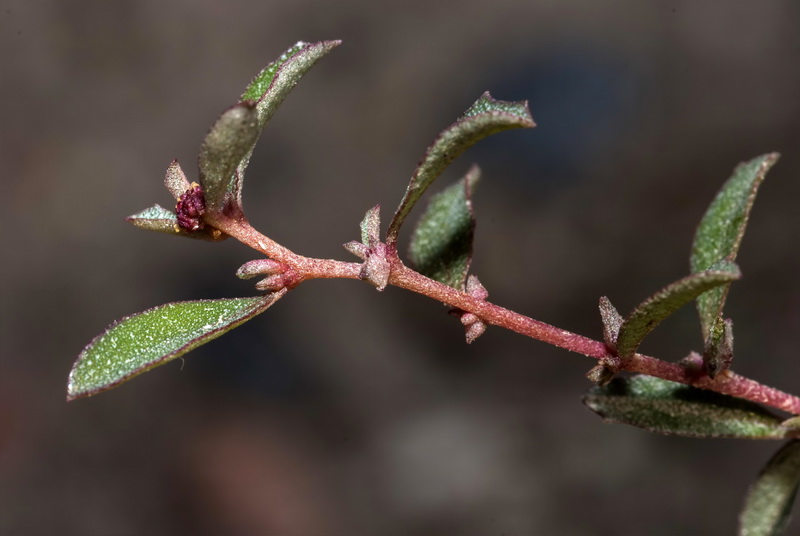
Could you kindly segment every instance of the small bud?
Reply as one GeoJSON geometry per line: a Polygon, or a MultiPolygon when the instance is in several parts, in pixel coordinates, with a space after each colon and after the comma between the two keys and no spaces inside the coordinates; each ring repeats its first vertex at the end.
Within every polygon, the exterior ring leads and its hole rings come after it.
{"type": "Polygon", "coordinates": [[[383,291],[387,285],[391,270],[391,266],[386,256],[386,246],[382,243],[377,243],[374,249],[370,247],[366,261],[364,262],[360,273],[360,277],[371,284],[379,291],[383,291]]]}
{"type": "Polygon", "coordinates": [[[356,241],[352,241],[342,245],[346,250],[362,260],[366,260],[369,252],[369,248],[365,245],[356,241]]]}
{"type": "Polygon", "coordinates": [[[600,363],[588,371],[586,375],[587,378],[598,386],[603,386],[609,383],[613,378],[616,372],[606,363],[601,361],[600,363]]]}
{"type": "Polygon", "coordinates": [[[729,368],[733,358],[733,324],[731,319],[723,320],[720,315],[711,327],[709,336],[706,342],[703,358],[707,374],[712,379],[722,372],[729,368]]]}
{"type": "Polygon", "coordinates": [[[192,183],[190,188],[183,193],[178,200],[176,206],[176,212],[179,227],[191,231],[203,230],[204,224],[201,218],[205,211],[205,201],[202,187],[196,183],[192,183]]]}
{"type": "Polygon", "coordinates": [[[479,320],[475,322],[470,324],[466,327],[465,334],[467,344],[471,344],[473,342],[485,332],[487,325],[482,321],[479,320]]]}
{"type": "Polygon", "coordinates": [[[599,307],[603,329],[604,342],[609,349],[616,354],[616,343],[619,332],[624,320],[606,296],[602,296],[599,301],[599,307]]]}
{"type": "Polygon", "coordinates": [[[473,275],[469,275],[466,284],[466,292],[477,299],[484,300],[488,298],[489,294],[485,287],[482,285],[477,276],[473,275]]]}
{"type": "Polygon", "coordinates": [[[279,262],[271,259],[258,259],[249,261],[240,266],[236,273],[236,276],[241,279],[248,279],[262,275],[270,275],[283,272],[286,268],[286,266],[279,262]]]}
{"type": "Polygon", "coordinates": [[[270,275],[255,284],[255,288],[258,290],[267,291],[276,291],[286,287],[286,280],[283,273],[270,275]]]}

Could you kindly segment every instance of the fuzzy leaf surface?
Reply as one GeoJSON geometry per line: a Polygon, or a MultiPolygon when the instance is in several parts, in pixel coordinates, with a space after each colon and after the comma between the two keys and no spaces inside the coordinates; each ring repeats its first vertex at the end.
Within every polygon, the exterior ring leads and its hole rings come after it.
{"type": "Polygon", "coordinates": [[[139,374],[170,361],[207,342],[227,332],[266,310],[286,293],[285,289],[279,292],[256,297],[175,302],[156,307],[118,320],[89,343],[76,360],[69,375],[68,386],[68,400],[89,396],[113,388],[139,374]]]}
{"type": "Polygon", "coordinates": [[[189,231],[180,227],[179,228],[177,216],[174,212],[156,204],[155,205],[140,212],[127,217],[126,220],[135,226],[142,229],[160,232],[173,235],[213,241],[220,241],[225,239],[229,236],[216,229],[208,226],[202,229],[194,231],[189,231]]]}
{"type": "Polygon", "coordinates": [[[787,429],[781,426],[781,420],[757,404],[728,396],[645,375],[637,375],[627,378],[616,378],[605,386],[593,388],[584,395],[583,402],[606,422],[626,424],[663,434],[696,437],[728,437],[762,439],[781,439],[787,436],[787,429]]]}
{"type": "Polygon", "coordinates": [[[411,238],[410,251],[410,258],[419,272],[435,280],[459,290],[463,290],[471,261],[475,224],[471,200],[472,192],[480,176],[480,169],[474,165],[465,177],[432,198],[411,238]]]}
{"type": "Polygon", "coordinates": [[[244,175],[254,148],[262,130],[288,94],[307,71],[323,56],[338,45],[341,41],[326,41],[317,43],[298,42],[260,72],[248,85],[238,103],[224,113],[213,127],[207,136],[200,153],[200,171],[201,183],[206,193],[206,203],[211,211],[226,211],[228,216],[238,217],[242,215],[241,197],[244,175]]]}
{"type": "Polygon", "coordinates": [[[800,486],[800,440],[793,440],[788,443],[773,456],[749,490],[740,518],[739,536],[780,536],[788,525],[793,504],[800,486]]]}
{"type": "MultiPolygon", "coordinates": [[[[690,258],[691,272],[696,273],[709,269],[722,260],[735,261],[757,192],[767,172],[779,158],[778,152],[757,157],[739,165],[717,194],[702,218],[695,235],[690,258]]],[[[722,311],[730,285],[724,285],[718,288],[703,294],[697,300],[697,304],[704,340],[708,338],[711,327],[722,311]]]]}
{"type": "Polygon", "coordinates": [[[651,296],[635,308],[625,320],[619,330],[616,342],[618,356],[624,360],[633,356],[644,338],[662,321],[682,306],[697,298],[702,293],[719,286],[727,284],[741,277],[741,273],[734,263],[729,263],[716,270],[710,270],[690,275],[667,286],[651,296]]]}
{"type": "Polygon", "coordinates": [[[287,50],[277,59],[268,65],[249,83],[240,99],[240,103],[251,102],[255,103],[257,133],[250,146],[237,165],[230,189],[230,197],[237,207],[241,208],[241,195],[243,179],[253,151],[261,132],[286,97],[311,67],[320,59],[341,44],[340,40],[309,43],[300,41],[287,50]]]}
{"type": "Polygon", "coordinates": [[[242,177],[236,171],[242,160],[246,158],[254,146],[260,133],[255,106],[251,101],[237,104],[225,111],[211,128],[204,141],[199,156],[200,183],[204,189],[207,211],[211,213],[220,213],[225,212],[232,216],[238,216],[241,210],[240,195],[242,177]]]}
{"type": "Polygon", "coordinates": [[[535,126],[526,101],[514,102],[495,100],[487,91],[454,123],[442,131],[427,150],[410,181],[404,196],[390,224],[387,236],[387,243],[395,243],[400,229],[407,216],[425,191],[454,159],[479,140],[495,133],[514,128],[531,128],[535,126]]]}

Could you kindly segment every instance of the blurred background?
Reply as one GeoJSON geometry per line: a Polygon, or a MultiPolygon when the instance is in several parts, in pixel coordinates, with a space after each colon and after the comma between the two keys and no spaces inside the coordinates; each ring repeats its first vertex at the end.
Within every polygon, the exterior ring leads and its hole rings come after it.
{"type": "MultiPolygon", "coordinates": [[[[457,180],[474,161],[484,169],[474,204],[478,221],[473,267],[496,303],[580,334],[601,338],[597,299],[606,294],[623,314],[668,282],[686,275],[694,226],[736,163],[775,150],[784,154],[761,189],[738,260],[746,277],[733,287],[726,310],[736,323],[737,371],[784,390],[800,392],[798,249],[800,180],[800,4],[790,0],[621,2],[495,0],[374,2],[305,0],[220,2],[1,0],[0,10],[0,154],[3,237],[0,390],[0,534],[526,535],[731,534],[748,485],[779,445],[775,443],[659,437],[631,427],[604,424],[579,402],[593,361],[495,328],[467,347],[460,324],[435,302],[390,287],[383,294],[355,281],[315,281],[304,284],[263,315],[186,356],[101,396],[65,404],[66,373],[83,346],[115,319],[168,301],[253,295],[252,284],[232,277],[238,265],[257,256],[238,242],[206,243],[139,231],[122,219],[154,203],[171,204],[161,179],[173,157],[193,176],[196,153],[208,128],[258,71],[297,40],[341,39],[345,42],[305,76],[265,130],[248,171],[244,208],[257,229],[304,255],[352,260],[340,245],[356,238],[364,211],[381,202],[387,220],[428,143],[488,88],[497,99],[529,99],[537,129],[500,133],[458,158],[437,186],[457,180]]],[[[688,307],[662,325],[645,343],[643,352],[674,361],[702,345],[695,312],[688,307]]]]}

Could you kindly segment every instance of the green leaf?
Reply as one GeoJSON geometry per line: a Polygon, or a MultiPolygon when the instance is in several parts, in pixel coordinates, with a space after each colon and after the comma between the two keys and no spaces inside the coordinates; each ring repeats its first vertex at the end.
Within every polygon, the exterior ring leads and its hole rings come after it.
{"type": "Polygon", "coordinates": [[[173,235],[212,241],[221,241],[227,239],[228,235],[210,226],[206,226],[202,229],[191,231],[179,227],[177,216],[174,212],[156,204],[155,205],[140,212],[127,217],[126,220],[135,226],[142,229],[160,232],[173,235]]]}
{"type": "Polygon", "coordinates": [[[241,186],[242,176],[235,171],[244,158],[248,156],[256,142],[260,133],[255,106],[252,102],[238,103],[224,112],[210,130],[203,143],[199,156],[200,183],[204,192],[207,211],[212,214],[224,213],[235,218],[241,215],[241,186]]]}
{"type": "Polygon", "coordinates": [[[535,126],[526,102],[511,102],[495,100],[487,91],[454,123],[442,131],[427,150],[410,181],[405,194],[390,224],[387,236],[387,243],[392,244],[396,243],[398,233],[405,219],[425,191],[453,160],[473,144],[483,138],[501,131],[516,128],[531,128],[535,126]]]}
{"type": "Polygon", "coordinates": [[[176,302],[163,305],[120,319],[89,343],[76,360],[69,375],[67,400],[71,400],[96,394],[115,387],[141,373],[172,360],[236,327],[266,310],[286,293],[285,289],[278,292],[256,297],[176,302]]]}
{"type": "Polygon", "coordinates": [[[474,165],[465,177],[432,198],[412,236],[410,247],[410,258],[419,272],[435,280],[457,289],[463,290],[471,261],[475,222],[473,214],[471,198],[472,192],[480,176],[480,169],[474,165]]]}
{"type": "MultiPolygon", "coordinates": [[[[696,273],[710,269],[715,264],[722,260],[735,261],[757,191],[767,172],[779,158],[778,153],[770,153],[738,165],[732,176],[723,186],[707,210],[698,227],[694,239],[690,260],[691,272],[696,273]]],[[[701,295],[697,300],[697,304],[704,340],[708,338],[712,326],[716,319],[722,312],[730,285],[725,285],[701,295]]]]}
{"type": "Polygon", "coordinates": [[[740,518],[739,536],[780,536],[788,525],[793,504],[800,485],[800,440],[794,440],[787,443],[773,456],[749,490],[740,518]]]}
{"type": "Polygon", "coordinates": [[[781,420],[757,404],[732,397],[644,375],[637,375],[627,378],[616,378],[605,386],[592,388],[583,398],[584,403],[607,422],[627,424],[661,434],[697,437],[728,437],[762,439],[781,439],[787,436],[787,429],[781,426],[781,420]]]}
{"type": "Polygon", "coordinates": [[[728,283],[741,277],[738,267],[731,262],[717,270],[710,270],[690,275],[671,284],[662,289],[637,306],[625,320],[620,328],[616,343],[618,356],[623,359],[632,357],[645,337],[663,320],[669,316],[682,306],[708,290],[728,283]]]}
{"type": "Polygon", "coordinates": [[[224,113],[210,131],[200,152],[200,170],[201,184],[205,190],[207,206],[211,212],[225,212],[228,217],[241,217],[243,213],[241,198],[244,175],[254,148],[262,130],[288,94],[307,71],[323,56],[339,45],[341,41],[325,41],[317,43],[299,42],[262,70],[250,83],[245,90],[239,103],[224,113]]]}
{"type": "Polygon", "coordinates": [[[300,41],[286,51],[276,60],[265,67],[248,85],[241,97],[241,101],[255,101],[259,128],[263,128],[288,94],[295,86],[303,75],[320,59],[342,43],[338,40],[310,43],[300,41]]]}

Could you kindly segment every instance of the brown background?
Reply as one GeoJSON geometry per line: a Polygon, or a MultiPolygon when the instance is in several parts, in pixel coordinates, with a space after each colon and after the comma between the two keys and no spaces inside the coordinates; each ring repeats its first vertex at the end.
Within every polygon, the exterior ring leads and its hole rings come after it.
{"type": "MultiPolygon", "coordinates": [[[[739,258],[746,278],[733,287],[727,312],[736,320],[737,371],[790,391],[800,391],[798,249],[800,174],[800,4],[793,2],[406,1],[116,2],[0,1],[0,153],[3,251],[0,392],[0,534],[247,534],[326,535],[731,534],[747,486],[777,447],[777,443],[662,437],[624,426],[605,425],[579,402],[592,361],[494,328],[469,347],[457,322],[435,303],[392,288],[382,294],[354,281],[315,281],[302,286],[261,317],[190,355],[100,397],[64,404],[66,375],[78,351],[111,320],[167,301],[247,295],[253,290],[232,273],[254,254],[233,240],[213,245],[137,231],[121,219],[155,202],[169,204],[161,182],[166,165],[176,156],[190,174],[205,130],[258,70],[297,40],[343,39],[345,43],[310,72],[268,126],[254,155],[246,185],[246,211],[257,227],[292,249],[308,255],[349,259],[341,244],[357,237],[362,213],[379,201],[390,214],[427,143],[488,88],[500,99],[529,99],[537,129],[499,134],[457,160],[442,181],[453,181],[477,160],[485,173],[475,198],[478,222],[474,268],[496,302],[564,328],[599,338],[598,297],[607,294],[623,313],[659,287],[685,274],[693,229],[714,193],[738,162],[773,150],[785,153],[763,187],[739,258]]],[[[695,312],[687,307],[653,334],[642,350],[666,359],[678,359],[701,345],[695,312]]]]}

